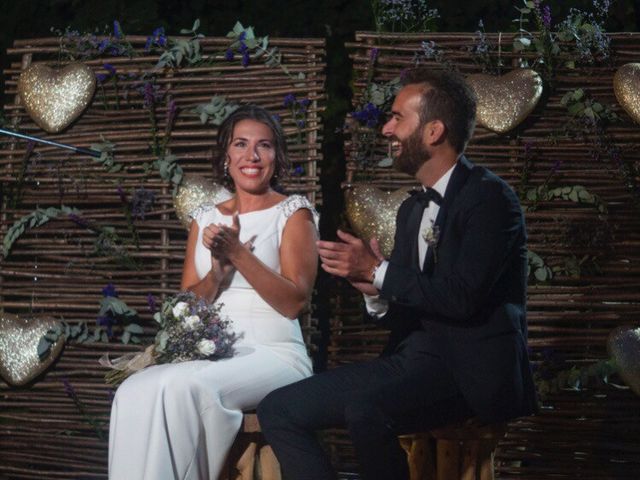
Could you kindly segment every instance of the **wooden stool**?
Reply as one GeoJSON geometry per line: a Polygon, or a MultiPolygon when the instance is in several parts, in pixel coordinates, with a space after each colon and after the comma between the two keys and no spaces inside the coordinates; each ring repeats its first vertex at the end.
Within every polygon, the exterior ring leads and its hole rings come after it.
{"type": "Polygon", "coordinates": [[[463,423],[450,425],[424,433],[400,436],[400,442],[408,457],[410,480],[494,480],[494,456],[496,447],[506,432],[506,424],[481,425],[473,419],[463,423]]]}
{"type": "Polygon", "coordinates": [[[256,413],[245,413],[243,417],[243,423],[228,456],[227,461],[219,480],[281,480],[281,474],[279,464],[271,448],[263,438],[256,413]]]}

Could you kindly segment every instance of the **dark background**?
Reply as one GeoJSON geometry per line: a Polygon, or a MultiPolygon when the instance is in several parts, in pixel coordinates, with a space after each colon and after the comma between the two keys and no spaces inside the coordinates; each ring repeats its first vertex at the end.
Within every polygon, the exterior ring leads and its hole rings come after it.
{"type": "MultiPolygon", "coordinates": [[[[5,70],[8,62],[5,52],[15,39],[53,36],[52,29],[62,30],[68,26],[83,33],[97,30],[112,32],[114,19],[119,21],[125,34],[150,35],[155,28],[163,26],[169,36],[178,34],[181,28],[190,28],[198,17],[201,22],[200,32],[208,36],[224,36],[238,20],[246,27],[253,26],[257,36],[284,37],[318,37],[326,39],[327,58],[327,108],[324,114],[324,137],[321,185],[323,192],[323,211],[321,233],[325,238],[332,237],[343,210],[340,182],[344,179],[343,139],[339,132],[346,114],[351,110],[351,66],[344,43],[353,40],[356,30],[375,30],[370,0],[273,0],[269,1],[253,0],[219,1],[193,0],[54,0],[46,1],[24,0],[0,0],[0,69],[5,70]]],[[[434,30],[472,32],[477,30],[479,20],[483,20],[485,32],[516,31],[518,24],[513,21],[519,14],[514,7],[523,7],[524,0],[439,0],[427,2],[429,7],[438,9],[441,17],[436,21],[434,30]]],[[[640,0],[613,0],[606,25],[607,32],[637,31],[640,24],[640,0]]],[[[562,20],[572,7],[588,11],[594,11],[594,2],[586,0],[552,0],[540,2],[550,6],[554,24],[562,20]]],[[[328,336],[328,307],[325,295],[319,295],[316,304],[322,337],[319,341],[321,354],[315,360],[317,369],[324,368],[324,345],[328,336]]],[[[328,279],[321,275],[317,290],[326,292],[328,279]]],[[[0,76],[0,92],[4,92],[4,79],[0,76]]],[[[4,100],[0,94],[0,107],[4,100]]]]}

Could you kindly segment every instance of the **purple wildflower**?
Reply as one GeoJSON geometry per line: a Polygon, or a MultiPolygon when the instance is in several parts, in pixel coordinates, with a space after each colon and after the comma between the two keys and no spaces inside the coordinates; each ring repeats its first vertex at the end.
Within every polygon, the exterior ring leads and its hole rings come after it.
{"type": "Polygon", "coordinates": [[[126,203],[127,201],[126,193],[125,192],[121,185],[118,185],[117,187],[117,191],[119,198],[122,203],[126,203]]]}
{"type": "Polygon", "coordinates": [[[97,318],[97,324],[100,326],[105,327],[106,332],[108,337],[111,338],[113,335],[113,325],[115,325],[115,321],[114,318],[109,315],[104,315],[106,316],[101,316],[97,318]]]}
{"type": "Polygon", "coordinates": [[[301,166],[297,166],[292,170],[291,174],[294,176],[302,176],[305,172],[304,173],[304,168],[301,166]]]}
{"type": "Polygon", "coordinates": [[[62,380],[64,391],[71,399],[77,399],[77,393],[76,393],[74,388],[67,377],[63,377],[62,380]]]}
{"type": "Polygon", "coordinates": [[[168,126],[172,126],[175,120],[177,112],[177,105],[174,99],[172,98],[168,101],[167,108],[167,124],[168,126]]]}
{"type": "Polygon", "coordinates": [[[153,294],[149,293],[146,298],[147,303],[150,310],[152,314],[156,313],[158,310],[158,308],[156,300],[153,294]]]}
{"type": "Polygon", "coordinates": [[[375,47],[371,49],[370,54],[370,60],[372,63],[376,62],[377,59],[379,54],[379,49],[376,47],[375,47]]]}
{"type": "Polygon", "coordinates": [[[283,104],[284,107],[288,107],[292,105],[296,102],[296,98],[294,94],[290,93],[291,94],[288,94],[284,97],[283,104]]]}
{"type": "Polygon", "coordinates": [[[551,23],[552,21],[551,14],[551,10],[549,5],[545,5],[542,11],[542,12],[541,16],[543,25],[548,31],[551,27],[551,23]]]}
{"type": "Polygon", "coordinates": [[[111,283],[109,283],[102,289],[102,293],[104,297],[118,297],[118,295],[116,291],[116,287],[111,283]]]}
{"type": "Polygon", "coordinates": [[[241,32],[238,38],[240,42],[244,42],[244,41],[246,37],[246,32],[244,31],[242,32],[241,32]]]}
{"type": "Polygon", "coordinates": [[[250,61],[250,56],[248,51],[245,51],[242,56],[242,58],[241,62],[242,66],[246,68],[249,65],[250,61]]]}
{"type": "Polygon", "coordinates": [[[230,48],[226,50],[225,55],[225,60],[229,61],[233,61],[234,57],[234,53],[233,52],[230,48]]]}
{"type": "Polygon", "coordinates": [[[153,206],[155,202],[155,194],[151,190],[147,190],[142,187],[135,190],[131,202],[131,212],[133,216],[140,219],[144,219],[145,215],[153,206]]]}
{"type": "Polygon", "coordinates": [[[77,225],[83,228],[87,228],[89,226],[89,222],[85,219],[78,215],[73,213],[70,213],[67,217],[77,225]]]}
{"type": "Polygon", "coordinates": [[[113,25],[113,29],[114,37],[118,39],[120,39],[123,37],[123,33],[119,22],[118,20],[114,20],[113,25]]]}
{"type": "Polygon", "coordinates": [[[146,108],[152,108],[155,104],[157,97],[157,87],[150,82],[145,82],[142,87],[143,103],[146,108]]]}
{"type": "Polygon", "coordinates": [[[524,154],[527,158],[528,157],[532,154],[533,147],[533,143],[528,141],[524,143],[524,154]]]}
{"type": "Polygon", "coordinates": [[[164,27],[158,27],[152,31],[151,36],[147,37],[144,48],[145,52],[149,52],[153,46],[164,47],[167,45],[167,38],[165,32],[164,27]]]}
{"type": "Polygon", "coordinates": [[[281,118],[279,114],[274,114],[273,113],[272,118],[276,123],[280,124],[281,122],[281,118]]]}
{"type": "Polygon", "coordinates": [[[164,27],[158,27],[153,31],[152,35],[154,39],[154,43],[159,46],[162,47],[166,46],[167,42],[167,39],[165,33],[164,27]]]}
{"type": "Polygon", "coordinates": [[[98,53],[102,53],[108,48],[109,44],[110,43],[108,39],[104,39],[100,41],[97,46],[98,53]]]}
{"type": "Polygon", "coordinates": [[[299,120],[296,122],[298,127],[301,128],[305,127],[305,122],[306,124],[305,120],[299,120]]]}
{"type": "Polygon", "coordinates": [[[370,128],[373,128],[377,126],[383,114],[383,112],[371,102],[368,102],[362,110],[351,112],[351,117],[357,120],[361,125],[365,125],[370,128]]]}

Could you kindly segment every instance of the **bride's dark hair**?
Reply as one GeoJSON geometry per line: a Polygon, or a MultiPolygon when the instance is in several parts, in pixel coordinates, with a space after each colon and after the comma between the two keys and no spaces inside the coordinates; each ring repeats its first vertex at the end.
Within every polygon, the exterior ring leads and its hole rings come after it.
{"type": "Polygon", "coordinates": [[[234,190],[233,180],[224,172],[224,166],[226,159],[226,151],[232,139],[234,129],[236,124],[243,120],[253,120],[261,123],[267,126],[272,132],[275,154],[275,171],[270,181],[270,185],[279,190],[278,183],[279,180],[288,176],[290,165],[287,154],[287,146],[283,131],[278,121],[274,119],[272,114],[262,107],[252,104],[248,104],[240,107],[230,114],[220,126],[217,137],[217,144],[214,151],[213,160],[213,168],[217,178],[228,189],[234,190]]]}

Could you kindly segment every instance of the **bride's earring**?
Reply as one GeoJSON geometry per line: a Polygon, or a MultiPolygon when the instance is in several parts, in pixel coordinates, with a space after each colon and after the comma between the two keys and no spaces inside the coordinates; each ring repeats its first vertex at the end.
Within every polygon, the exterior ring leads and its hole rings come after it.
{"type": "Polygon", "coordinates": [[[228,178],[229,176],[229,163],[227,160],[224,164],[223,169],[224,173],[224,177],[228,178]]]}

